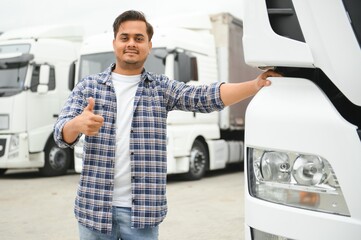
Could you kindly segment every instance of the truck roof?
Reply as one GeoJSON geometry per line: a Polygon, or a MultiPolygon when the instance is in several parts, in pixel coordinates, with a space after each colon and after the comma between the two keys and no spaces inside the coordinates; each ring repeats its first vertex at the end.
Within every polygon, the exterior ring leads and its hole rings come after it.
{"type": "Polygon", "coordinates": [[[56,39],[60,39],[78,42],[82,41],[84,33],[83,27],[75,25],[46,25],[42,26],[38,26],[29,28],[23,28],[7,31],[0,35],[0,41],[6,40],[23,39],[37,39],[41,38],[56,39]]]}
{"type": "Polygon", "coordinates": [[[191,13],[189,14],[185,14],[169,16],[165,17],[163,16],[158,18],[153,21],[152,25],[154,25],[154,27],[167,28],[171,27],[172,28],[182,28],[192,30],[210,30],[212,27],[212,25],[209,18],[209,14],[203,13],[205,14],[197,14],[191,13]]]}

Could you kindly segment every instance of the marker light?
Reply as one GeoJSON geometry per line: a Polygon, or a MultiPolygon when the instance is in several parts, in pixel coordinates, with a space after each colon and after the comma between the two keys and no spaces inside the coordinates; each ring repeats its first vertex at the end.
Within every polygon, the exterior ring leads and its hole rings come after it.
{"type": "Polygon", "coordinates": [[[252,196],[261,199],[280,204],[312,210],[342,215],[350,216],[350,214],[336,176],[331,166],[327,160],[319,156],[302,154],[290,152],[272,151],[250,148],[248,150],[248,169],[249,191],[252,196]]]}

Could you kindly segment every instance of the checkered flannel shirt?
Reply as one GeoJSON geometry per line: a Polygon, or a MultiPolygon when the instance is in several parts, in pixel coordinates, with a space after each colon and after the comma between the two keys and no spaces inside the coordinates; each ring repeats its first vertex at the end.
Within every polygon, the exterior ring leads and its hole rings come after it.
{"type": "MultiPolygon", "coordinates": [[[[157,75],[143,70],[140,82],[136,92],[131,129],[130,135],[131,177],[132,204],[131,211],[131,227],[136,228],[143,228],[157,226],[165,217],[167,212],[166,189],[167,162],[166,155],[166,120],[168,112],[172,110],[181,110],[206,113],[217,110],[222,110],[224,106],[220,98],[220,83],[214,83],[210,85],[192,86],[178,81],[170,80],[165,75],[157,75]]],[[[89,228],[103,233],[110,234],[112,230],[112,201],[114,182],[114,171],[116,144],[116,118],[117,114],[116,97],[110,74],[116,65],[112,64],[106,71],[85,78],[77,84],[64,106],[54,127],[54,138],[59,147],[73,147],[77,142],[79,138],[72,144],[66,144],[62,138],[62,130],[66,122],[80,114],[87,105],[87,98],[91,97],[95,99],[95,113],[104,117],[104,123],[98,135],[85,138],[83,161],[83,167],[78,188],[75,204],[75,215],[79,222],[89,228]]]]}

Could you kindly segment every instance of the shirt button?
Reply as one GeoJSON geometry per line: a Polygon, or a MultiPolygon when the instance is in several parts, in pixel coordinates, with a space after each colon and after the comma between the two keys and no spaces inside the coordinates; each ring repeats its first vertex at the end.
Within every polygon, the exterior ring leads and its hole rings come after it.
{"type": "Polygon", "coordinates": [[[131,155],[134,155],[134,152],[131,152],[131,155]]]}

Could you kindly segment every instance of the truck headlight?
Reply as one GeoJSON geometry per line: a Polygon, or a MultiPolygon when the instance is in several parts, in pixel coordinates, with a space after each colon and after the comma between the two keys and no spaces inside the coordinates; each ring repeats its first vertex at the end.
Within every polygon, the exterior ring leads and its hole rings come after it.
{"type": "Polygon", "coordinates": [[[319,156],[288,152],[264,150],[262,149],[248,148],[248,169],[249,191],[252,196],[261,199],[280,204],[312,210],[342,215],[350,216],[350,214],[336,176],[331,166],[327,160],[319,156]]]}
{"type": "Polygon", "coordinates": [[[261,164],[261,169],[263,179],[267,181],[286,182],[290,181],[289,160],[287,154],[279,152],[266,152],[260,162],[261,164]]]}
{"type": "Polygon", "coordinates": [[[19,146],[20,142],[19,135],[15,134],[17,135],[11,135],[9,143],[9,149],[8,158],[10,159],[17,158],[19,155],[19,146]]]}
{"type": "Polygon", "coordinates": [[[305,155],[301,155],[296,158],[293,167],[292,174],[298,184],[303,185],[309,185],[314,186],[318,184],[322,184],[327,178],[331,171],[327,164],[325,164],[325,160],[321,158],[316,156],[305,155]]]}
{"type": "Polygon", "coordinates": [[[17,135],[11,135],[10,140],[9,148],[9,152],[13,152],[19,150],[19,135],[15,134],[17,135]]]}

